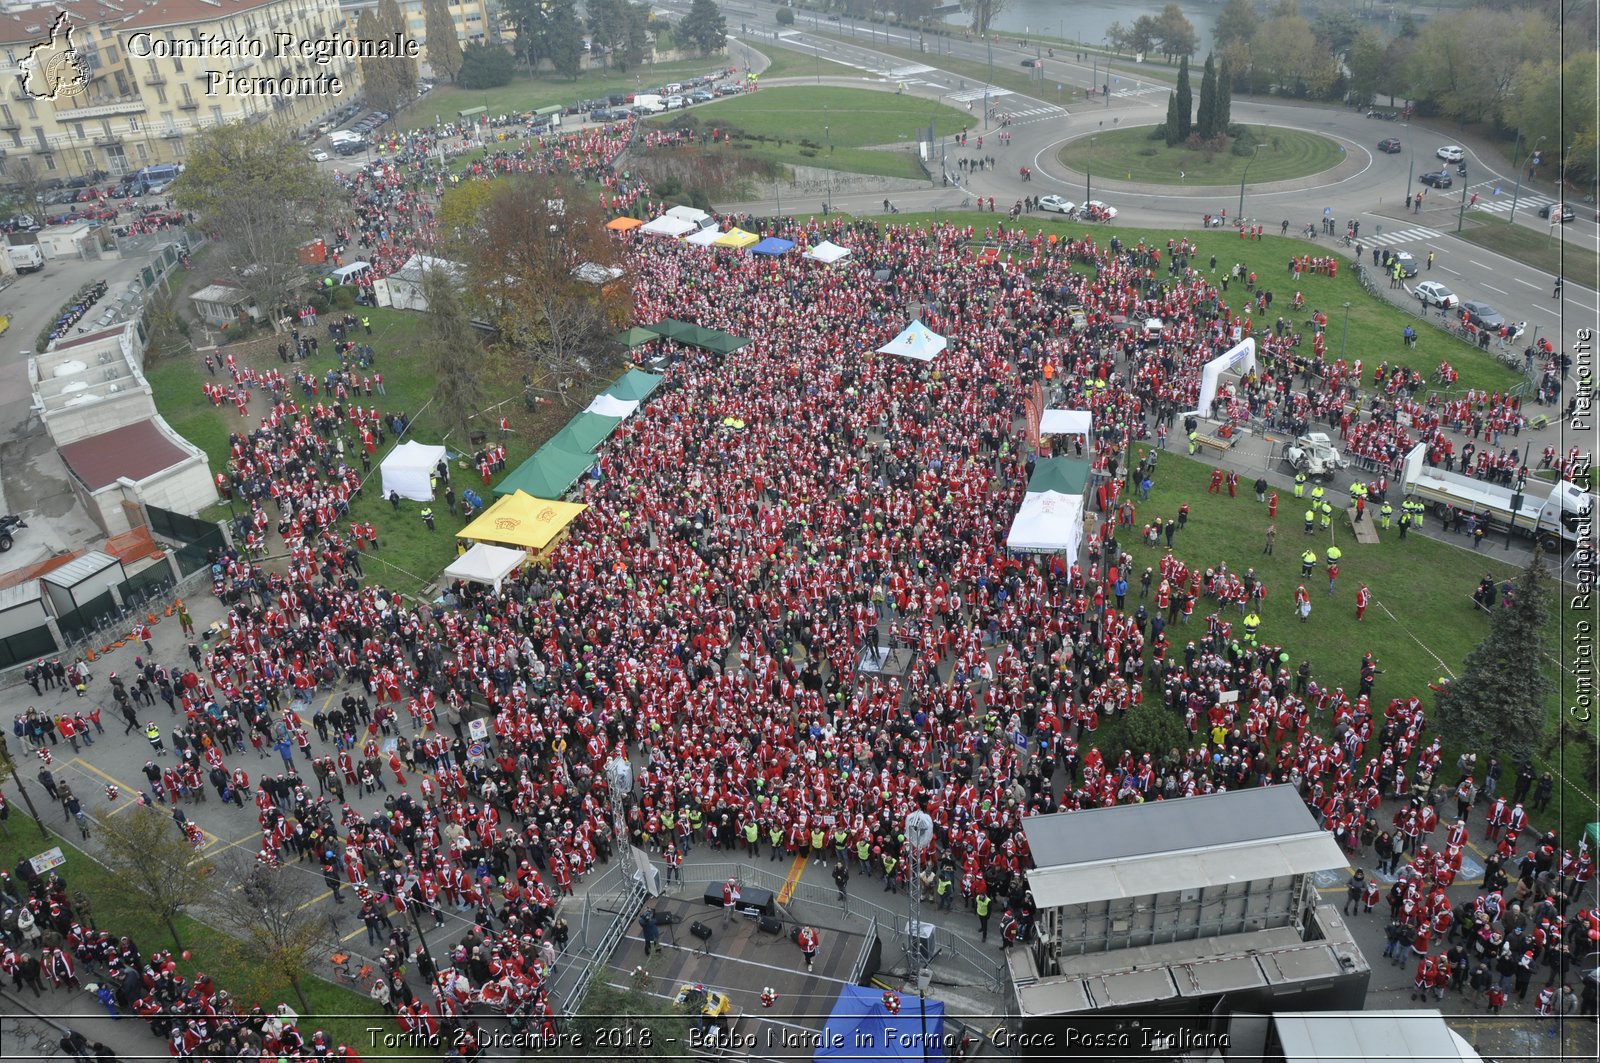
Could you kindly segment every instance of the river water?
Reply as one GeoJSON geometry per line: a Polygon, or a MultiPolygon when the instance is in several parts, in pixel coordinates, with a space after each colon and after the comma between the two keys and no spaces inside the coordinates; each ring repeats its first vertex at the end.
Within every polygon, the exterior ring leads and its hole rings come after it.
{"type": "MultiPolygon", "coordinates": [[[[1052,35],[1089,44],[1100,44],[1111,24],[1119,22],[1126,28],[1142,15],[1158,17],[1165,4],[1165,0],[1040,0],[1009,0],[994,22],[998,32],[1029,32],[1052,35]]],[[[1195,29],[1198,39],[1194,61],[1202,62],[1210,47],[1212,27],[1224,4],[1215,0],[1182,0],[1180,7],[1195,29]]],[[[958,12],[947,19],[953,25],[966,26],[971,16],[958,12]]]]}

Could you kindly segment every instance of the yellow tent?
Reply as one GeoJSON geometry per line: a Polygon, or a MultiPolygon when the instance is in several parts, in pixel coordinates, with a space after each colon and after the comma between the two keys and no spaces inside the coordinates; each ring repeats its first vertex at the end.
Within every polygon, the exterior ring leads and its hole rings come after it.
{"type": "Polygon", "coordinates": [[[500,498],[469,525],[456,534],[459,539],[515,546],[536,552],[542,551],[552,544],[578,515],[586,509],[585,505],[537,498],[519,490],[500,498]]]}
{"type": "Polygon", "coordinates": [[[758,243],[760,238],[756,235],[736,227],[716,238],[714,246],[742,249],[758,243]]]}

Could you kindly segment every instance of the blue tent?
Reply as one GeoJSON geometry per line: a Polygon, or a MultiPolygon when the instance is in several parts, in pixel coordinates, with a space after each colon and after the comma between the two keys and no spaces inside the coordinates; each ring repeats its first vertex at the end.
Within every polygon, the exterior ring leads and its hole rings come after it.
{"type": "Polygon", "coordinates": [[[768,236],[751,248],[751,253],[773,256],[778,256],[786,253],[796,247],[795,242],[780,238],[768,236]]]}
{"type": "Polygon", "coordinates": [[[884,1003],[882,991],[871,987],[846,986],[841,993],[825,1025],[820,1045],[813,1056],[814,1063],[880,1063],[884,1060],[944,1061],[949,1057],[944,1045],[944,1005],[941,1001],[926,1000],[927,1054],[922,1050],[922,1002],[915,995],[904,995],[899,1015],[891,1013],[884,1003]]]}

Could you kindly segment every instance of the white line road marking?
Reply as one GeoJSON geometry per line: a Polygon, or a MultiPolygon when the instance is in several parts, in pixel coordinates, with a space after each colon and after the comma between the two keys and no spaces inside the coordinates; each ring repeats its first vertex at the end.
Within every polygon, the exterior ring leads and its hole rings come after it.
{"type": "Polygon", "coordinates": [[[1492,267],[1476,261],[1477,260],[1469,260],[1470,263],[1483,269],[1492,269],[1492,267]]]}
{"type": "Polygon", "coordinates": [[[1486,284],[1485,283],[1484,287],[1489,290],[1497,293],[1503,295],[1508,295],[1508,293],[1502,290],[1486,284]]]}
{"type": "Polygon", "coordinates": [[[1519,283],[1521,283],[1528,287],[1537,289],[1541,287],[1520,278],[1514,278],[1519,283]]]}
{"type": "Polygon", "coordinates": [[[1460,276],[1461,274],[1457,271],[1441,265],[1440,267],[1443,271],[1448,272],[1455,276],[1460,276]]]}

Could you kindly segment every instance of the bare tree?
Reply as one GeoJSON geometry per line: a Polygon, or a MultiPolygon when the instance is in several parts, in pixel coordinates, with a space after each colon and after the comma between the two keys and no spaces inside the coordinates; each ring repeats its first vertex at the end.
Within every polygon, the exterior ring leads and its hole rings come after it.
{"type": "Polygon", "coordinates": [[[184,948],[175,920],[214,894],[215,890],[195,863],[195,850],[183,831],[169,816],[148,805],[138,805],[114,816],[109,808],[94,812],[103,861],[130,890],[138,894],[168,929],[176,948],[184,948]]]}
{"type": "Polygon", "coordinates": [[[229,932],[240,959],[262,979],[262,989],[278,978],[290,984],[304,1012],[312,1010],[302,986],[317,964],[328,957],[340,941],[334,917],[319,904],[323,890],[320,881],[301,866],[270,868],[260,864],[233,876],[238,898],[219,907],[219,920],[229,932]]]}

